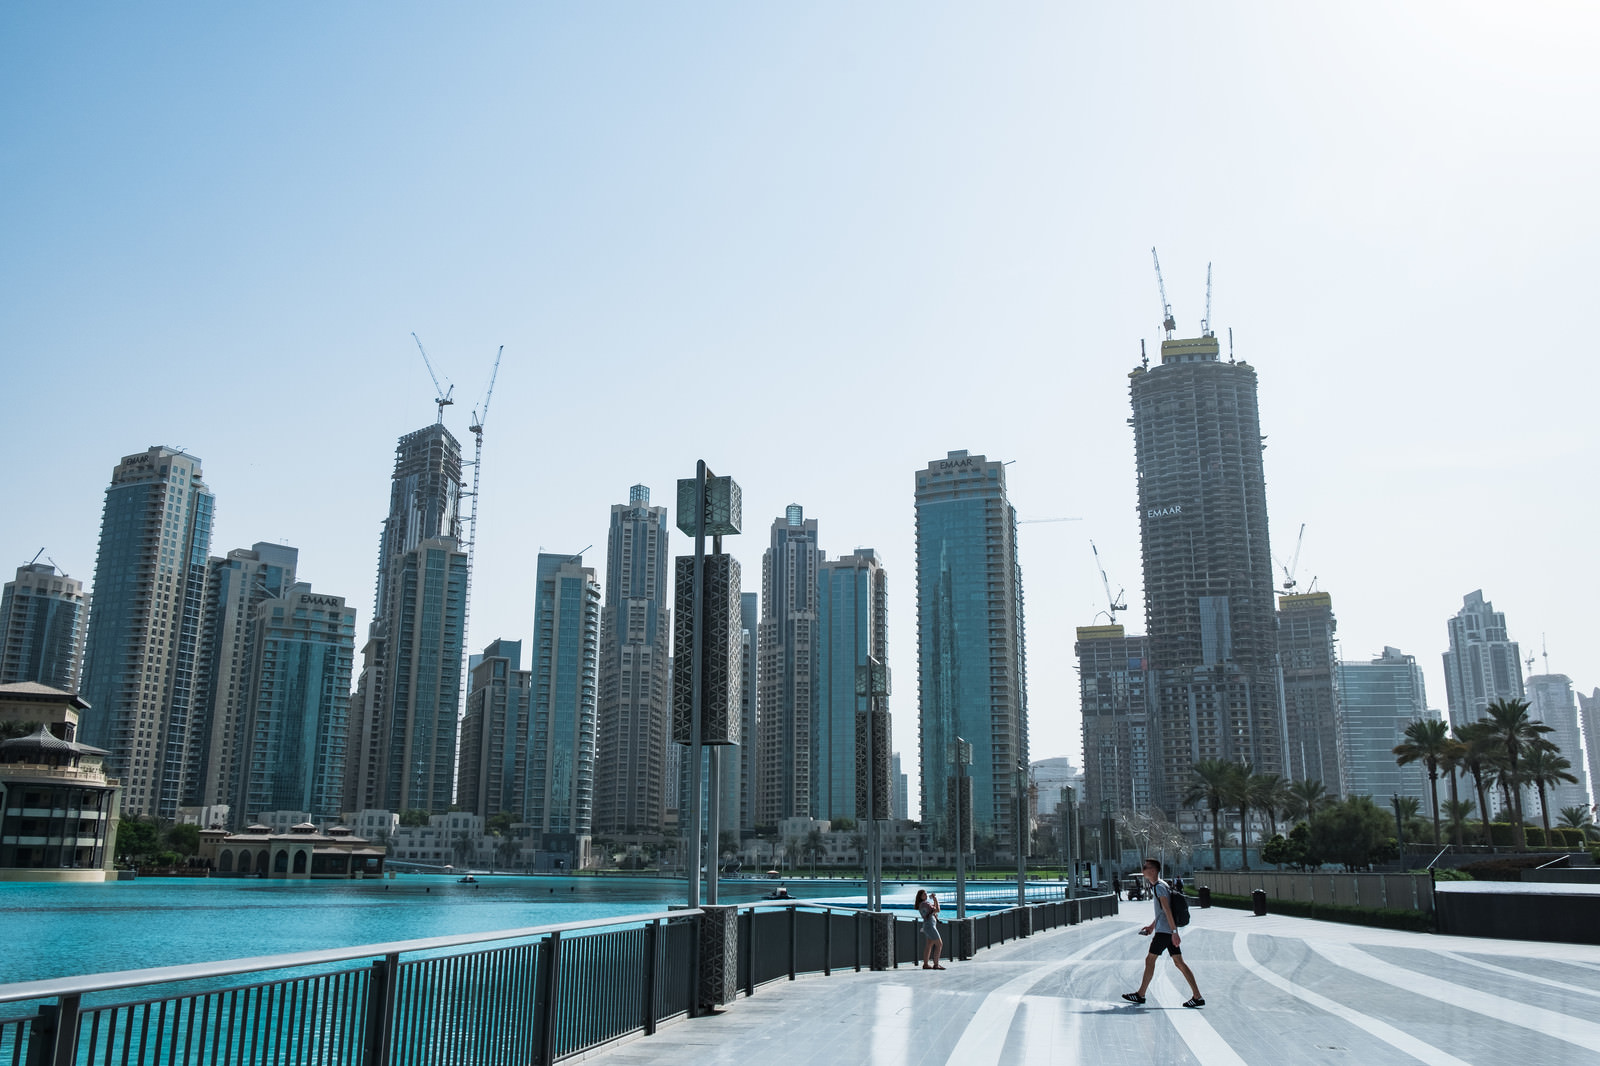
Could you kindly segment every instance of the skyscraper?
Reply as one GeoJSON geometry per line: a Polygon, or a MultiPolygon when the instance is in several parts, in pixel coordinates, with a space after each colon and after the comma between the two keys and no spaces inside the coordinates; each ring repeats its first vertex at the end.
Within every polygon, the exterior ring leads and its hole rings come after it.
{"type": "Polygon", "coordinates": [[[823,556],[818,546],[818,521],[804,518],[803,507],[794,503],[772,524],[770,544],[763,556],[761,607],[762,615],[758,633],[759,709],[758,757],[761,765],[761,805],[757,824],[771,827],[789,817],[815,817],[812,776],[814,695],[818,573],[823,556]]]}
{"type": "Polygon", "coordinates": [[[82,582],[57,571],[52,563],[30,563],[18,568],[15,579],[5,584],[0,597],[0,684],[34,682],[74,693],[78,691],[90,599],[83,591],[82,582]]]}
{"type": "Polygon", "coordinates": [[[1340,662],[1339,669],[1341,700],[1340,737],[1344,795],[1369,795],[1381,803],[1396,794],[1431,803],[1426,768],[1419,762],[1400,767],[1392,750],[1404,740],[1404,730],[1412,721],[1438,718],[1437,713],[1427,710],[1423,674],[1414,657],[1386,646],[1381,657],[1367,662],[1340,662]]]}
{"type": "Polygon", "coordinates": [[[1286,715],[1286,773],[1290,780],[1322,781],[1330,795],[1339,795],[1341,776],[1338,758],[1338,730],[1339,700],[1335,620],[1329,593],[1315,593],[1280,596],[1278,616],[1279,648],[1286,715]]]}
{"type": "MultiPolygon", "coordinates": [[[[1530,675],[1525,681],[1531,718],[1551,727],[1543,738],[1560,748],[1560,755],[1571,763],[1570,774],[1577,779],[1577,783],[1562,783],[1546,787],[1551,826],[1559,824],[1562,807],[1589,805],[1589,781],[1581,750],[1579,715],[1570,678],[1561,674],[1530,675]]],[[[1535,787],[1528,791],[1533,802],[1525,802],[1525,809],[1530,819],[1534,817],[1538,792],[1535,787]]]]}
{"type": "Polygon", "coordinates": [[[250,697],[243,724],[236,810],[242,820],[268,810],[308,811],[314,820],[335,821],[340,815],[345,769],[345,749],[355,638],[355,614],[342,597],[315,594],[309,584],[296,583],[279,595],[261,600],[252,613],[250,697]]]}
{"type": "Polygon", "coordinates": [[[126,456],[116,466],[106,495],[83,674],[82,695],[90,707],[84,714],[82,740],[109,751],[106,771],[123,782],[123,811],[172,819],[192,786],[193,750],[200,736],[195,681],[202,625],[214,499],[204,482],[199,458],[156,445],[143,453],[126,456]]]}
{"type": "Polygon", "coordinates": [[[462,674],[468,558],[460,539],[461,456],[459,443],[440,422],[401,437],[396,448],[389,511],[381,531],[374,614],[362,652],[363,664],[350,715],[344,809],[421,809],[443,814],[452,801],[462,674]]]}
{"type": "Polygon", "coordinates": [[[1114,812],[1145,812],[1152,804],[1155,757],[1151,722],[1152,702],[1146,641],[1143,636],[1127,636],[1121,624],[1077,628],[1075,650],[1078,662],[1083,729],[1083,802],[1088,810],[1098,813],[1108,809],[1114,812]]]}
{"type": "MultiPolygon", "coordinates": [[[[1590,787],[1590,803],[1600,801],[1600,688],[1596,688],[1591,695],[1577,694],[1585,748],[1587,776],[1590,787]]],[[[1579,760],[1570,756],[1571,761],[1577,764],[1579,760]]]]}
{"type": "Polygon", "coordinates": [[[504,812],[511,812],[515,820],[521,820],[525,804],[530,732],[529,715],[532,692],[531,673],[521,667],[522,642],[500,639],[490,643],[481,655],[472,658],[465,716],[462,721],[456,804],[486,820],[504,812]]]}
{"type": "Polygon", "coordinates": [[[540,553],[537,560],[532,675],[528,787],[523,820],[532,826],[541,849],[572,854],[580,862],[592,830],[594,791],[598,652],[602,595],[593,569],[582,566],[582,557],[540,553]]]}
{"type": "MultiPolygon", "coordinates": [[[[813,792],[816,817],[827,820],[845,817],[859,820],[866,815],[856,807],[857,768],[856,764],[857,712],[866,710],[866,701],[856,695],[857,669],[865,665],[869,656],[881,662],[887,662],[887,575],[875,550],[863,547],[836,560],[820,562],[817,622],[813,773],[813,792]]],[[[879,696],[879,710],[888,711],[888,697],[879,696]]]]}
{"type": "MultiPolygon", "coordinates": [[[[298,553],[296,548],[259,542],[250,549],[232,549],[225,558],[209,558],[202,645],[196,685],[203,706],[209,708],[195,753],[194,787],[184,803],[195,806],[229,805],[233,827],[242,829],[251,813],[240,809],[242,756],[250,735],[244,719],[255,689],[256,640],[255,610],[267,600],[287,595],[295,582],[298,553]]],[[[344,726],[348,699],[338,722],[344,726]]],[[[292,805],[283,809],[308,810],[292,805]]]]}
{"type": "Polygon", "coordinates": [[[1022,581],[1016,549],[1016,513],[1007,498],[1003,463],[963,451],[951,451],[915,474],[920,772],[922,820],[938,846],[949,847],[954,840],[949,807],[953,745],[958,737],[972,746],[971,785],[974,833],[991,836],[1004,849],[1014,838],[1017,795],[1029,762],[1022,581]]]}
{"type": "Polygon", "coordinates": [[[1519,646],[1508,639],[1504,614],[1493,610],[1492,603],[1485,600],[1481,589],[1464,596],[1462,609],[1448,622],[1449,650],[1444,653],[1444,667],[1450,724],[1458,729],[1483,717],[1488,704],[1503,699],[1520,699],[1524,697],[1519,646]]]}
{"type": "Polygon", "coordinates": [[[758,736],[757,635],[759,631],[759,593],[741,593],[740,606],[741,644],[740,705],[740,742],[734,750],[738,765],[738,828],[745,834],[755,830],[760,801],[759,785],[758,736]]]}
{"type": "Polygon", "coordinates": [[[634,484],[628,504],[611,507],[604,606],[601,616],[600,685],[594,802],[594,829],[600,833],[657,834],[664,827],[669,712],[671,568],[666,507],[650,505],[649,488],[634,484]]]}
{"type": "Polygon", "coordinates": [[[1146,629],[1155,693],[1156,764],[1152,800],[1174,817],[1195,762],[1205,759],[1250,762],[1257,772],[1285,773],[1283,712],[1277,680],[1277,635],[1255,370],[1246,363],[1221,362],[1215,336],[1162,342],[1160,366],[1139,366],[1130,375],[1146,606],[1146,629]]]}

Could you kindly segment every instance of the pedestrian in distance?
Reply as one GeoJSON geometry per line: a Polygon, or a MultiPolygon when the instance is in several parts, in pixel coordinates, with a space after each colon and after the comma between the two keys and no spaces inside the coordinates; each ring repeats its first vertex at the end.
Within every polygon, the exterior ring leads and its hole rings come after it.
{"type": "Polygon", "coordinates": [[[1139,930],[1140,934],[1153,937],[1145,958],[1143,978],[1137,992],[1123,993],[1122,998],[1136,1005],[1143,1005],[1159,956],[1164,952],[1168,953],[1179,972],[1185,977],[1193,996],[1182,1005],[1187,1008],[1202,1008],[1205,1004],[1193,973],[1182,957],[1179,934],[1172,913],[1170,900],[1171,888],[1160,878],[1161,862],[1154,858],[1144,858],[1142,872],[1154,901],[1154,920],[1139,930]]]}
{"type": "Polygon", "coordinates": [[[922,933],[925,941],[923,963],[923,968],[941,970],[946,968],[938,963],[942,950],[942,939],[938,929],[937,916],[940,910],[937,895],[928,893],[925,889],[919,889],[914,903],[922,921],[922,933]]]}

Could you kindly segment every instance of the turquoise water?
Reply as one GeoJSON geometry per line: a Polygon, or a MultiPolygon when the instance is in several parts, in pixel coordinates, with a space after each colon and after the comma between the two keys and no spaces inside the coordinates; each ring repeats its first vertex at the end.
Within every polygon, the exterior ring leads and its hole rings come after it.
{"type": "MultiPolygon", "coordinates": [[[[461,885],[451,876],[402,875],[393,880],[289,882],[246,879],[146,879],[100,884],[0,884],[0,983],[176,965],[599,919],[665,910],[669,904],[684,902],[683,880],[639,878],[482,877],[477,885],[461,885]]],[[[791,881],[786,884],[793,897],[847,899],[860,895],[859,884],[791,881]]],[[[774,886],[770,881],[722,882],[719,903],[740,903],[759,899],[774,886]]]]}

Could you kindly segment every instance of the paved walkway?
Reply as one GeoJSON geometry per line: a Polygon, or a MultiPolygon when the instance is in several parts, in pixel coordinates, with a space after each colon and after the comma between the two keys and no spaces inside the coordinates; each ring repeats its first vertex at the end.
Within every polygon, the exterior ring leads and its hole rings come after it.
{"type": "Polygon", "coordinates": [[[712,1017],[684,1020],[590,1057],[605,1066],[849,1064],[986,1066],[999,1063],[1198,1063],[1204,1066],[1411,1063],[1488,1065],[1585,1062],[1600,1051],[1600,947],[1430,936],[1217,909],[1198,911],[1182,940],[1208,1004],[1199,1010],[1181,1008],[1188,993],[1181,976],[1163,956],[1146,1005],[1134,1008],[1118,997],[1136,988],[1147,942],[1136,933],[1147,906],[1125,903],[1122,915],[1029,937],[932,973],[906,967],[881,973],[848,973],[766,985],[712,1017]]]}

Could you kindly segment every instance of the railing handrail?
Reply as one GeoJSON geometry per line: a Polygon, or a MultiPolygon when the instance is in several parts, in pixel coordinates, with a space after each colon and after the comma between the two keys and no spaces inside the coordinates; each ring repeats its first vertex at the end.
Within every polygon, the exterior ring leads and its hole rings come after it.
{"type": "Polygon", "coordinates": [[[465,934],[229,960],[111,972],[0,985],[0,1004],[218,977],[403,954],[505,940],[525,939],[550,934],[613,926],[628,926],[697,915],[699,910],[683,909],[479,933],[465,934]]]}

